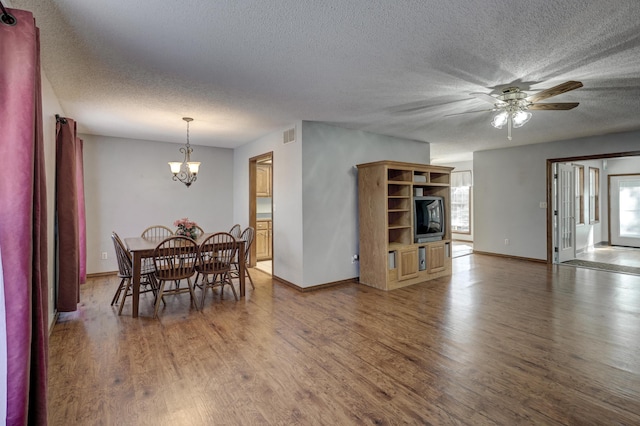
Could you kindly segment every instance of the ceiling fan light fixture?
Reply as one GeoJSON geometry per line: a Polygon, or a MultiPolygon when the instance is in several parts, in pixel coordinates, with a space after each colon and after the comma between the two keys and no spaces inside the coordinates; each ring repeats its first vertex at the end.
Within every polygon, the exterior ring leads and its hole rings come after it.
{"type": "Polygon", "coordinates": [[[507,123],[509,115],[509,113],[505,111],[502,111],[497,114],[494,117],[491,123],[492,126],[496,128],[500,129],[507,123]]]}
{"type": "Polygon", "coordinates": [[[531,119],[532,115],[531,113],[527,111],[520,110],[514,113],[513,114],[513,124],[514,128],[518,128],[522,126],[526,123],[531,119]]]}

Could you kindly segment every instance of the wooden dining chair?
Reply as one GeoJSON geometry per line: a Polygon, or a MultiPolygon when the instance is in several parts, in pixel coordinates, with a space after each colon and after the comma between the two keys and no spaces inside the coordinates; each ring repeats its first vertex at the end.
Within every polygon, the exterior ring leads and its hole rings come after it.
{"type": "Polygon", "coordinates": [[[221,299],[223,299],[225,285],[230,285],[236,301],[239,299],[230,277],[231,263],[236,254],[237,248],[235,238],[229,233],[219,232],[208,237],[200,244],[198,252],[198,262],[196,266],[196,271],[200,273],[203,277],[200,283],[195,285],[202,289],[201,300],[201,308],[203,307],[207,289],[217,287],[221,287],[221,299]]]}
{"type": "Polygon", "coordinates": [[[162,225],[154,225],[147,228],[142,232],[141,237],[149,239],[155,239],[162,240],[166,238],[174,235],[174,231],[170,228],[166,226],[162,225]]]}
{"type": "MultiPolygon", "coordinates": [[[[114,245],[118,267],[118,276],[120,280],[118,287],[110,304],[113,305],[122,297],[119,303],[118,315],[121,315],[126,298],[132,295],[133,291],[132,286],[132,259],[131,255],[124,245],[122,241],[115,231],[110,235],[114,245]]],[[[141,283],[140,294],[148,292],[152,292],[157,296],[158,284],[155,278],[153,263],[142,267],[141,273],[141,283]]]]}
{"type": "Polygon", "coordinates": [[[235,238],[239,238],[241,234],[242,230],[240,224],[236,224],[230,229],[229,234],[230,234],[235,238]]]}
{"type": "Polygon", "coordinates": [[[191,303],[198,309],[195,297],[194,288],[191,281],[191,278],[195,272],[195,268],[198,254],[198,244],[193,240],[184,236],[170,236],[158,244],[154,250],[153,255],[153,260],[155,268],[155,277],[158,282],[158,294],[156,298],[154,313],[154,318],[157,316],[161,300],[168,294],[173,294],[190,293],[191,303]],[[187,287],[176,286],[167,288],[166,282],[179,282],[182,280],[187,280],[187,287]]]}
{"type": "MultiPolygon", "coordinates": [[[[240,236],[240,239],[244,240],[244,253],[238,253],[238,257],[244,254],[245,270],[245,277],[248,278],[252,288],[255,289],[254,282],[253,284],[252,278],[249,272],[250,258],[250,248],[255,238],[255,229],[249,226],[244,230],[240,236]]],[[[236,258],[232,263],[231,278],[240,278],[240,271],[238,259],[236,258]]]]}

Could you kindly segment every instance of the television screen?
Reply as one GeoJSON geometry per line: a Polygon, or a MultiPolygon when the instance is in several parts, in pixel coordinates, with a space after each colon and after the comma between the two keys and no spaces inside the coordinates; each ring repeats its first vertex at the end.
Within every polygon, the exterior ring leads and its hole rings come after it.
{"type": "Polygon", "coordinates": [[[424,242],[442,240],[445,230],[445,223],[444,200],[442,197],[432,196],[425,196],[421,197],[414,197],[414,232],[415,242],[424,242]]]}

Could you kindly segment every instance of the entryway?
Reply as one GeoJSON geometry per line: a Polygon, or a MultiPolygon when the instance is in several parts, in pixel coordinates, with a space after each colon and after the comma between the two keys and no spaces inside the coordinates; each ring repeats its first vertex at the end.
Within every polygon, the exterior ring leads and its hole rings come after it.
{"type": "Polygon", "coordinates": [[[273,181],[273,153],[269,152],[253,158],[249,159],[249,192],[250,196],[249,211],[250,224],[256,229],[255,241],[251,250],[251,262],[254,267],[269,274],[273,274],[273,181]]]}
{"type": "Polygon", "coordinates": [[[548,253],[547,257],[549,262],[566,264],[581,267],[633,273],[640,273],[640,237],[640,172],[640,152],[546,160],[548,173],[547,188],[550,207],[547,216],[548,253]]]}

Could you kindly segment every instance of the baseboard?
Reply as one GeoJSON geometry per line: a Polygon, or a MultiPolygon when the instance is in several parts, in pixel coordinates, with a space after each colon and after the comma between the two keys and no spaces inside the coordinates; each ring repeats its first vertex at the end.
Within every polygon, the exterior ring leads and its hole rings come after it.
{"type": "Polygon", "coordinates": [[[473,250],[473,254],[477,254],[490,256],[506,258],[510,259],[527,261],[541,263],[547,263],[547,261],[543,259],[537,259],[525,257],[516,256],[496,253],[473,250]]]}
{"type": "Polygon", "coordinates": [[[332,282],[317,285],[308,287],[301,287],[296,284],[290,282],[274,275],[271,275],[273,279],[281,283],[297,290],[301,292],[307,292],[314,291],[326,288],[331,287],[347,284],[358,284],[359,277],[332,282]]]}
{"type": "Polygon", "coordinates": [[[97,278],[106,277],[114,275],[116,275],[119,273],[116,271],[107,271],[109,272],[104,272],[89,274],[87,274],[87,279],[90,278],[97,278]]]}

